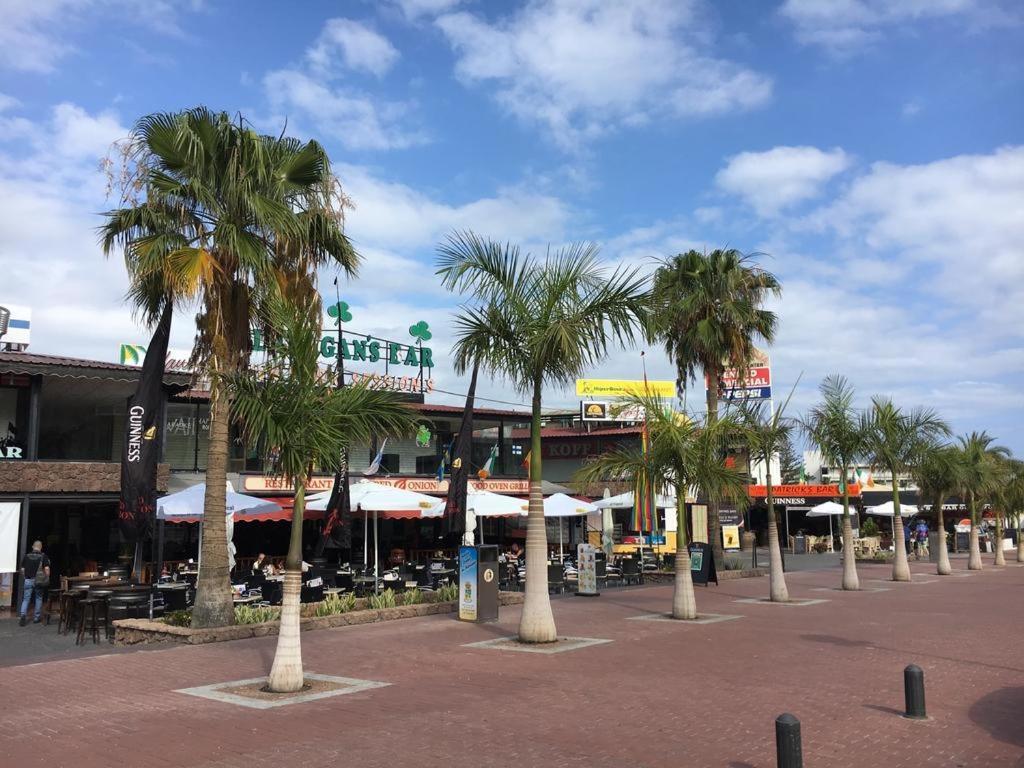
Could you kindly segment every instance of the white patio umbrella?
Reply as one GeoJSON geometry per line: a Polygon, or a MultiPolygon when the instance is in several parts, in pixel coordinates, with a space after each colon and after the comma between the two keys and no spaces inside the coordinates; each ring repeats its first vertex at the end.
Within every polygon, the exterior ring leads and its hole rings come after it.
{"type": "MultiPolygon", "coordinates": [[[[626,508],[632,508],[634,504],[634,493],[630,491],[619,495],[601,499],[593,503],[599,509],[626,508]]],[[[676,498],[672,496],[657,494],[655,503],[658,508],[669,509],[676,509],[676,498]]]]}
{"type": "MultiPolygon", "coordinates": [[[[476,518],[485,517],[514,516],[525,516],[527,512],[527,504],[525,500],[484,490],[475,490],[470,487],[467,491],[466,516],[466,529],[468,533],[476,529],[476,518]]],[[[438,500],[432,511],[439,515],[443,513],[446,504],[446,500],[438,500]]],[[[482,545],[483,541],[481,526],[480,531],[482,545]]]]}
{"type": "MultiPolygon", "coordinates": [[[[895,508],[892,501],[888,501],[880,505],[870,506],[865,509],[866,514],[890,517],[892,521],[893,546],[896,546],[897,537],[895,529],[895,508]]],[[[901,517],[905,514],[912,515],[917,514],[918,510],[917,506],[906,504],[900,504],[900,511],[901,517]]]]}
{"type": "MultiPolygon", "coordinates": [[[[157,520],[200,520],[199,549],[201,562],[203,528],[201,521],[204,513],[206,484],[200,483],[184,490],[158,499],[156,516],[157,520]]],[[[277,512],[281,510],[281,506],[272,501],[235,492],[229,481],[226,487],[226,536],[228,544],[229,569],[234,567],[235,548],[233,541],[235,514],[244,512],[259,513],[277,512]]],[[[159,559],[162,563],[162,550],[159,559]]]]}
{"type": "MultiPolygon", "coordinates": [[[[375,592],[379,584],[378,513],[413,513],[419,518],[440,517],[443,513],[443,506],[437,510],[438,502],[436,497],[365,480],[350,484],[349,489],[352,510],[373,513],[374,547],[374,566],[375,592]]],[[[329,500],[329,493],[327,498],[316,499],[306,507],[313,511],[325,511],[329,500]]],[[[367,534],[368,522],[364,514],[364,566],[368,565],[367,534]]]]}
{"type": "Polygon", "coordinates": [[[574,498],[562,493],[556,493],[544,499],[544,517],[554,517],[559,518],[559,531],[560,561],[564,561],[563,543],[562,518],[585,515],[598,511],[598,507],[594,504],[574,498]]]}
{"type": "Polygon", "coordinates": [[[826,516],[829,518],[830,538],[833,538],[832,516],[840,516],[844,514],[844,509],[842,505],[832,501],[826,501],[811,508],[806,514],[809,517],[817,517],[826,516]]]}

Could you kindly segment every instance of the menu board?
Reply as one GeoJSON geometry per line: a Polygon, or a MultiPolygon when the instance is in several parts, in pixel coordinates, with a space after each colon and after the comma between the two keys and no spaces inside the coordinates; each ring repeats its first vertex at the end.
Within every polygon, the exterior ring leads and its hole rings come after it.
{"type": "Polygon", "coordinates": [[[459,550],[459,619],[466,621],[477,621],[478,582],[478,552],[475,546],[461,546],[459,550]]]}
{"type": "Polygon", "coordinates": [[[596,557],[597,548],[588,543],[579,543],[578,548],[577,562],[578,578],[577,595],[598,596],[596,557]]]}

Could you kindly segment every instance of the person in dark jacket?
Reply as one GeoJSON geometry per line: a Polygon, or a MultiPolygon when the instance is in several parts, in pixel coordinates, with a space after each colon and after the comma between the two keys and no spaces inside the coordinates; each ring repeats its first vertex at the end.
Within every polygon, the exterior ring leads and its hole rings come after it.
{"type": "Polygon", "coordinates": [[[35,603],[33,623],[40,623],[41,619],[43,598],[46,586],[36,586],[41,571],[45,575],[47,583],[50,575],[50,560],[42,551],[42,542],[37,540],[33,543],[31,551],[24,556],[21,563],[22,574],[24,579],[23,586],[23,595],[20,610],[19,626],[26,626],[28,608],[33,596],[35,597],[35,603]]]}

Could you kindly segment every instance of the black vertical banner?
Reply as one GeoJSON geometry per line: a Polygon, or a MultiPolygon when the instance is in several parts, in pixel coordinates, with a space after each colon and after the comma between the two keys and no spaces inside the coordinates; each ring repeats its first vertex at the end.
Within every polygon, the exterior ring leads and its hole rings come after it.
{"type": "Polygon", "coordinates": [[[342,458],[342,468],[336,473],[331,495],[327,505],[328,513],[321,537],[317,544],[315,552],[317,557],[321,557],[324,550],[329,544],[339,549],[346,550],[351,548],[351,515],[348,466],[348,455],[346,450],[342,458]]]}
{"type": "Polygon", "coordinates": [[[473,428],[473,413],[478,371],[478,364],[474,364],[470,384],[463,416],[452,454],[451,475],[446,502],[443,529],[445,534],[457,534],[462,535],[465,531],[465,518],[467,499],[468,477],[471,463],[473,428]]]}
{"type": "Polygon", "coordinates": [[[172,315],[172,305],[167,302],[146,352],[136,392],[128,401],[126,427],[121,460],[121,485],[118,517],[121,532],[128,542],[143,541],[150,534],[156,506],[156,478],[160,436],[158,423],[163,397],[162,387],[172,315]]]}

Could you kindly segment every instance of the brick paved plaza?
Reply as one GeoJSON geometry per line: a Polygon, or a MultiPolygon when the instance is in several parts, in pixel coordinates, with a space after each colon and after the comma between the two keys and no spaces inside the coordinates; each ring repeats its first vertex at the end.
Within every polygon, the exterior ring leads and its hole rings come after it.
{"type": "Polygon", "coordinates": [[[303,640],[306,671],[387,683],[386,687],[266,711],[180,694],[179,689],[261,676],[270,668],[274,638],[29,663],[0,668],[5,714],[0,726],[4,766],[217,766],[245,768],[268,766],[643,766],[765,768],[775,765],[773,719],[788,710],[802,720],[805,766],[826,766],[1024,766],[1024,568],[1014,567],[940,579],[923,563],[914,565],[916,585],[887,585],[885,566],[861,566],[864,586],[884,591],[832,592],[840,577],[837,568],[788,574],[792,597],[828,601],[792,607],[735,601],[767,595],[767,578],[743,579],[697,590],[700,611],[743,618],[696,625],[630,618],[668,610],[671,590],[667,585],[605,592],[599,599],[561,598],[553,602],[561,635],[612,640],[555,655],[465,646],[513,634],[519,609],[505,608],[499,625],[466,625],[444,616],[305,633],[303,640]],[[903,720],[902,669],[913,662],[925,669],[929,722],[903,720]]]}

